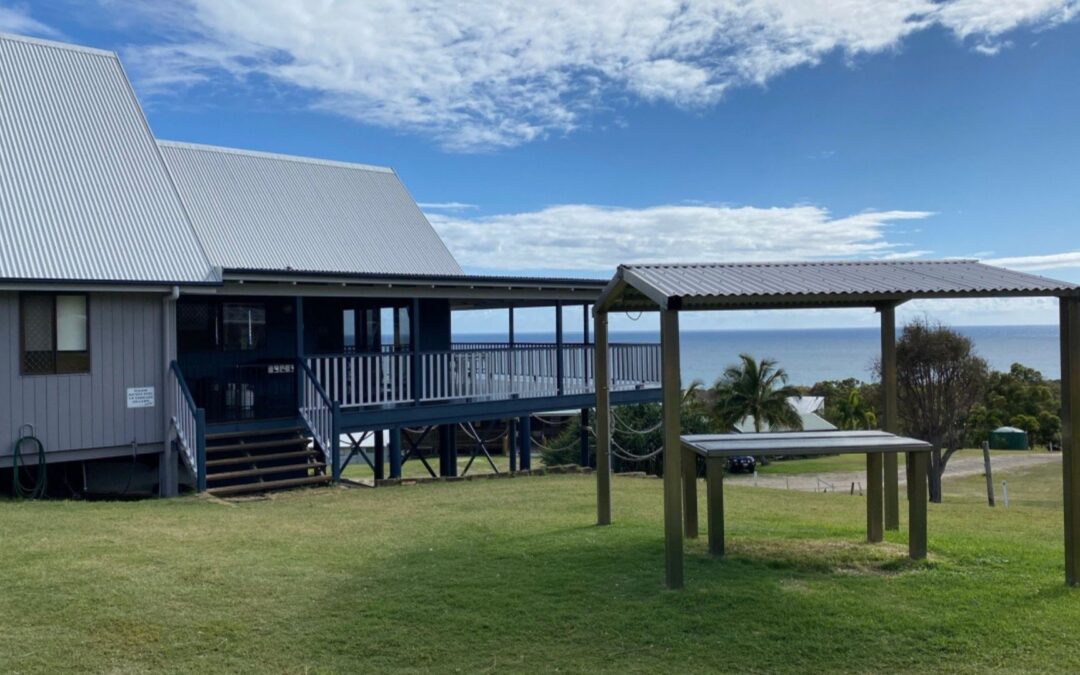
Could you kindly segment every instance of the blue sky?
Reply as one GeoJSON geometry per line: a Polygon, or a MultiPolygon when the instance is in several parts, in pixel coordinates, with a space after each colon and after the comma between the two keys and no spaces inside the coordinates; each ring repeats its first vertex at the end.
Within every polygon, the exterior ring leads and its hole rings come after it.
{"type": "MultiPolygon", "coordinates": [[[[978,257],[1080,283],[1080,130],[1080,5],[1075,0],[836,2],[805,1],[580,3],[558,0],[532,3],[364,2],[313,3],[240,0],[141,3],[0,2],[0,30],[35,34],[118,51],[158,137],[393,166],[467,269],[477,272],[606,276],[619,261],[670,259],[764,260],[869,257],[978,257]]],[[[1054,322],[1054,306],[1038,301],[915,304],[907,310],[959,323],[1054,322]]],[[[690,327],[869,324],[873,315],[842,313],[688,318],[690,327]]],[[[464,323],[479,328],[498,317],[476,314],[464,323]]],[[[522,325],[544,326],[547,317],[539,314],[522,325]]]]}

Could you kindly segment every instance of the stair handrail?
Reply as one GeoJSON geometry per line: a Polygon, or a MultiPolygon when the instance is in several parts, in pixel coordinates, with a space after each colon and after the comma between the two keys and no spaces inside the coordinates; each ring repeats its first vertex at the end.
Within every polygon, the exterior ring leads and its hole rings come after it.
{"type": "Polygon", "coordinates": [[[196,487],[199,492],[206,491],[206,433],[205,410],[197,406],[176,360],[169,362],[174,390],[173,412],[170,422],[175,433],[183,458],[196,479],[196,487]]]}
{"type": "Polygon", "coordinates": [[[337,482],[340,476],[340,403],[332,399],[328,395],[305,360],[297,358],[297,366],[301,374],[297,381],[301,387],[299,412],[300,416],[316,444],[331,467],[333,480],[337,482]]]}

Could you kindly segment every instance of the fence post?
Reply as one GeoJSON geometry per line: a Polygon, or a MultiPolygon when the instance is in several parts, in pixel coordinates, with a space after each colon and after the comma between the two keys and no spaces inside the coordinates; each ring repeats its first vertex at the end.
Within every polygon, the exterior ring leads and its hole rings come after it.
{"type": "Polygon", "coordinates": [[[563,339],[563,310],[562,301],[556,301],[556,391],[559,396],[563,395],[564,387],[563,339]]]}
{"type": "Polygon", "coordinates": [[[988,503],[990,507],[995,507],[995,499],[989,450],[989,442],[983,441],[982,446],[987,492],[988,503]]]}
{"type": "Polygon", "coordinates": [[[197,473],[196,482],[197,492],[205,492],[207,488],[206,463],[205,411],[201,408],[195,409],[196,437],[196,469],[197,473]]]}

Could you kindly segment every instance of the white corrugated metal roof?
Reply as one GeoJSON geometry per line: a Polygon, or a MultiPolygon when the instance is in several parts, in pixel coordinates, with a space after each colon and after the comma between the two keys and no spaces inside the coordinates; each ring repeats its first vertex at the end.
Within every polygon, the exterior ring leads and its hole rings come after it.
{"type": "Polygon", "coordinates": [[[120,282],[193,283],[218,280],[189,222],[140,107],[115,53],[0,33],[0,279],[120,282]]]}
{"type": "Polygon", "coordinates": [[[462,270],[394,172],[386,168],[208,146],[162,141],[159,145],[212,264],[228,269],[342,273],[424,275],[461,275],[462,270]]]}
{"type": "Polygon", "coordinates": [[[620,266],[598,304],[607,309],[682,308],[687,309],[746,308],[806,304],[820,306],[898,301],[922,297],[987,297],[1076,295],[1080,288],[1070,283],[988,265],[972,260],[851,261],[764,263],[645,264],[620,266]]]}

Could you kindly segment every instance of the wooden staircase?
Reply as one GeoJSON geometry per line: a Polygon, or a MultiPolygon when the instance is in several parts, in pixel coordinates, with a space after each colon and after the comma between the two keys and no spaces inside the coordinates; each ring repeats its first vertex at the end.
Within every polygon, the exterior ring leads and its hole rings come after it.
{"type": "Polygon", "coordinates": [[[302,426],[234,432],[210,433],[206,435],[206,462],[207,492],[220,497],[329,484],[331,476],[321,453],[311,446],[310,440],[302,426]]]}

